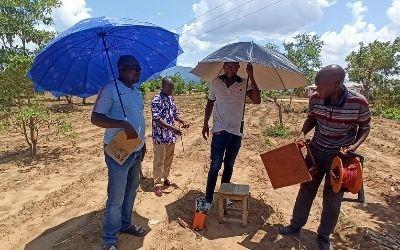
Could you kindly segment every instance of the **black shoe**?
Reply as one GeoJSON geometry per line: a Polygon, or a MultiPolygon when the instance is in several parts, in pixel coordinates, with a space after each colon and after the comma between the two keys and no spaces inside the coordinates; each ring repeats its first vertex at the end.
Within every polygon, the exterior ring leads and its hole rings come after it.
{"type": "Polygon", "coordinates": [[[283,227],[279,228],[279,233],[282,235],[294,235],[299,233],[300,232],[300,228],[297,228],[291,225],[290,225],[283,227]]]}
{"type": "Polygon", "coordinates": [[[332,249],[331,246],[329,237],[324,236],[320,235],[317,236],[318,242],[318,249],[323,250],[328,250],[332,249]]]}

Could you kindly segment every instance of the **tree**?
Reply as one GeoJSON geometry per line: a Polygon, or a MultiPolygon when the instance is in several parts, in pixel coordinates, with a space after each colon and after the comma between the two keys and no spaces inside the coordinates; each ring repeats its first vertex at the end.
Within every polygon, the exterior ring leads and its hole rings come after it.
{"type": "Polygon", "coordinates": [[[358,51],[351,52],[346,59],[348,65],[347,72],[348,70],[350,80],[362,83],[363,85],[365,95],[369,100],[373,91],[380,90],[389,90],[393,87],[391,83],[396,83],[396,81],[391,81],[387,79],[400,73],[400,38],[398,38],[392,42],[385,42],[375,41],[367,45],[361,42],[358,51]]]}
{"type": "Polygon", "coordinates": [[[271,50],[273,51],[280,52],[280,50],[279,46],[273,43],[267,43],[265,46],[266,48],[271,50]]]}
{"type": "Polygon", "coordinates": [[[14,114],[13,110],[17,110],[16,118],[21,125],[20,127],[31,150],[32,155],[36,155],[37,147],[38,126],[42,121],[46,121],[48,116],[48,112],[44,106],[35,98],[36,96],[33,90],[33,83],[25,76],[32,63],[35,50],[41,48],[54,36],[54,32],[47,31],[38,27],[51,25],[53,22],[51,15],[52,10],[60,4],[58,0],[2,0],[0,4],[0,43],[1,47],[0,60],[0,109],[9,114],[14,114]]]}
{"type": "Polygon", "coordinates": [[[320,56],[323,44],[323,41],[321,41],[319,36],[315,35],[307,34],[302,34],[294,36],[295,42],[284,43],[283,45],[286,51],[286,54],[290,60],[291,60],[298,66],[301,71],[307,78],[311,82],[313,82],[316,74],[322,63],[320,56]]]}
{"type": "Polygon", "coordinates": [[[186,85],[185,81],[180,73],[176,73],[175,75],[171,77],[171,78],[174,83],[174,93],[178,95],[180,95],[186,93],[186,85]]]}

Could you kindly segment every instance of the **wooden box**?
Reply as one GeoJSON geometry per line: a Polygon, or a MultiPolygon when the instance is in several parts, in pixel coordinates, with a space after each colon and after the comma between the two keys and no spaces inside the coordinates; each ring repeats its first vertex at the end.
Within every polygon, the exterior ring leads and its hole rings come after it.
{"type": "Polygon", "coordinates": [[[308,170],[305,160],[301,151],[294,142],[287,145],[270,151],[260,155],[266,169],[271,182],[274,189],[280,188],[305,182],[310,181],[312,178],[308,170]]]}

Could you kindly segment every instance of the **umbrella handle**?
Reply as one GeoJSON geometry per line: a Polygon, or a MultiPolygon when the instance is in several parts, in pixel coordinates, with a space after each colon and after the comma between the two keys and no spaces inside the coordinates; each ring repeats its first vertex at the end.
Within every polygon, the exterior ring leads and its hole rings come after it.
{"type": "Polygon", "coordinates": [[[244,129],[244,120],[245,112],[246,102],[247,92],[249,81],[249,77],[247,77],[246,87],[244,96],[243,109],[242,118],[241,122],[240,133],[243,133],[244,129]]]}
{"type": "Polygon", "coordinates": [[[106,45],[105,37],[105,33],[102,33],[98,35],[102,38],[104,49],[106,53],[107,58],[111,69],[111,71],[114,81],[118,96],[124,116],[126,122],[127,120],[127,118],[125,110],[120,93],[117,82],[112,65],[109,55],[107,46],[106,45]]]}

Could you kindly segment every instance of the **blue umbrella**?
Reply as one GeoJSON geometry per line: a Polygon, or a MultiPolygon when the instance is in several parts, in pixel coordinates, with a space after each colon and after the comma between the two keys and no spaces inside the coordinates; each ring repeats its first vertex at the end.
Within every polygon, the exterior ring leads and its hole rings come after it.
{"type": "Polygon", "coordinates": [[[179,45],[179,39],[178,35],[155,25],[124,18],[97,17],[83,20],[62,33],[54,39],[37,55],[28,75],[32,80],[37,91],[49,91],[56,95],[72,95],[84,98],[96,94],[100,88],[110,82],[116,82],[115,76],[117,60],[122,55],[134,55],[140,63],[142,68],[140,83],[165,69],[176,65],[176,58],[183,52],[179,45]]]}

